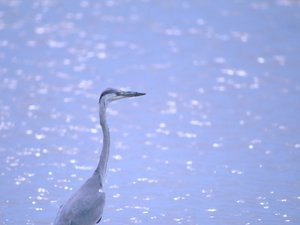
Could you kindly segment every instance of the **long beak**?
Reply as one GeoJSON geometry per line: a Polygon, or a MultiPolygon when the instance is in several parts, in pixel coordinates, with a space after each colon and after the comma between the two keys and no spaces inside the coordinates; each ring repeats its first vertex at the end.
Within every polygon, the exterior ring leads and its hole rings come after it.
{"type": "Polygon", "coordinates": [[[129,91],[125,91],[121,93],[122,96],[127,97],[133,97],[145,95],[145,93],[133,92],[129,91]]]}

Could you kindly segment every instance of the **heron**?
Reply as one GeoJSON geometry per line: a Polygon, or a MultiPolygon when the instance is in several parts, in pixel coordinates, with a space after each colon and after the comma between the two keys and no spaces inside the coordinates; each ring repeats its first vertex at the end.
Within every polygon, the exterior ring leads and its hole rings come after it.
{"type": "Polygon", "coordinates": [[[87,179],[83,185],[59,208],[57,215],[54,221],[54,225],[95,225],[101,221],[105,202],[105,193],[103,189],[110,149],[110,136],[109,129],[106,118],[106,110],[109,103],[120,99],[139,96],[145,95],[145,93],[118,90],[116,89],[108,88],[101,93],[99,100],[99,118],[103,136],[103,145],[98,164],[91,177],[87,179]]]}

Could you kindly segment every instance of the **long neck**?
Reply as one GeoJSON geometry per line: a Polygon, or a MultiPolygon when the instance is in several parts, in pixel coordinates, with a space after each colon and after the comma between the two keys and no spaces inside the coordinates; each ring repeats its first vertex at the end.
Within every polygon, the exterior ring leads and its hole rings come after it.
{"type": "Polygon", "coordinates": [[[100,124],[102,129],[103,135],[103,144],[101,153],[98,165],[95,171],[99,176],[100,178],[100,182],[103,183],[104,181],[105,176],[107,168],[107,164],[109,156],[110,144],[110,138],[109,129],[106,120],[106,108],[104,100],[99,102],[99,112],[100,124]]]}

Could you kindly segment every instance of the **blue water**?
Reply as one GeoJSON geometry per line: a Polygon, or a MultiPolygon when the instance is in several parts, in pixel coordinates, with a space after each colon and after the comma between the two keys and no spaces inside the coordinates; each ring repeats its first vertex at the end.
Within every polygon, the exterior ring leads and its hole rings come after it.
{"type": "Polygon", "coordinates": [[[104,88],[111,87],[146,92],[147,96],[111,103],[108,113],[112,145],[106,187],[107,199],[102,224],[191,224],[231,224],[300,224],[300,101],[300,56],[300,2],[292,0],[256,1],[178,1],[123,0],[93,1],[24,1],[13,0],[0,3],[0,194],[0,224],[51,224],[59,207],[91,174],[97,163],[101,144],[101,131],[98,122],[98,96],[104,88]]]}

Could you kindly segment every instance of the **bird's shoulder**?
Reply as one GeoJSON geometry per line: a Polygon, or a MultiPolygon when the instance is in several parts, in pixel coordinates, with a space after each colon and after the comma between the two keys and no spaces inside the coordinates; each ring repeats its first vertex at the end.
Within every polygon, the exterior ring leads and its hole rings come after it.
{"type": "Polygon", "coordinates": [[[103,201],[105,197],[105,193],[102,188],[102,187],[98,181],[94,176],[92,176],[79,188],[77,192],[74,193],[73,200],[76,201],[80,201],[81,203],[88,202],[94,202],[103,201]]]}

